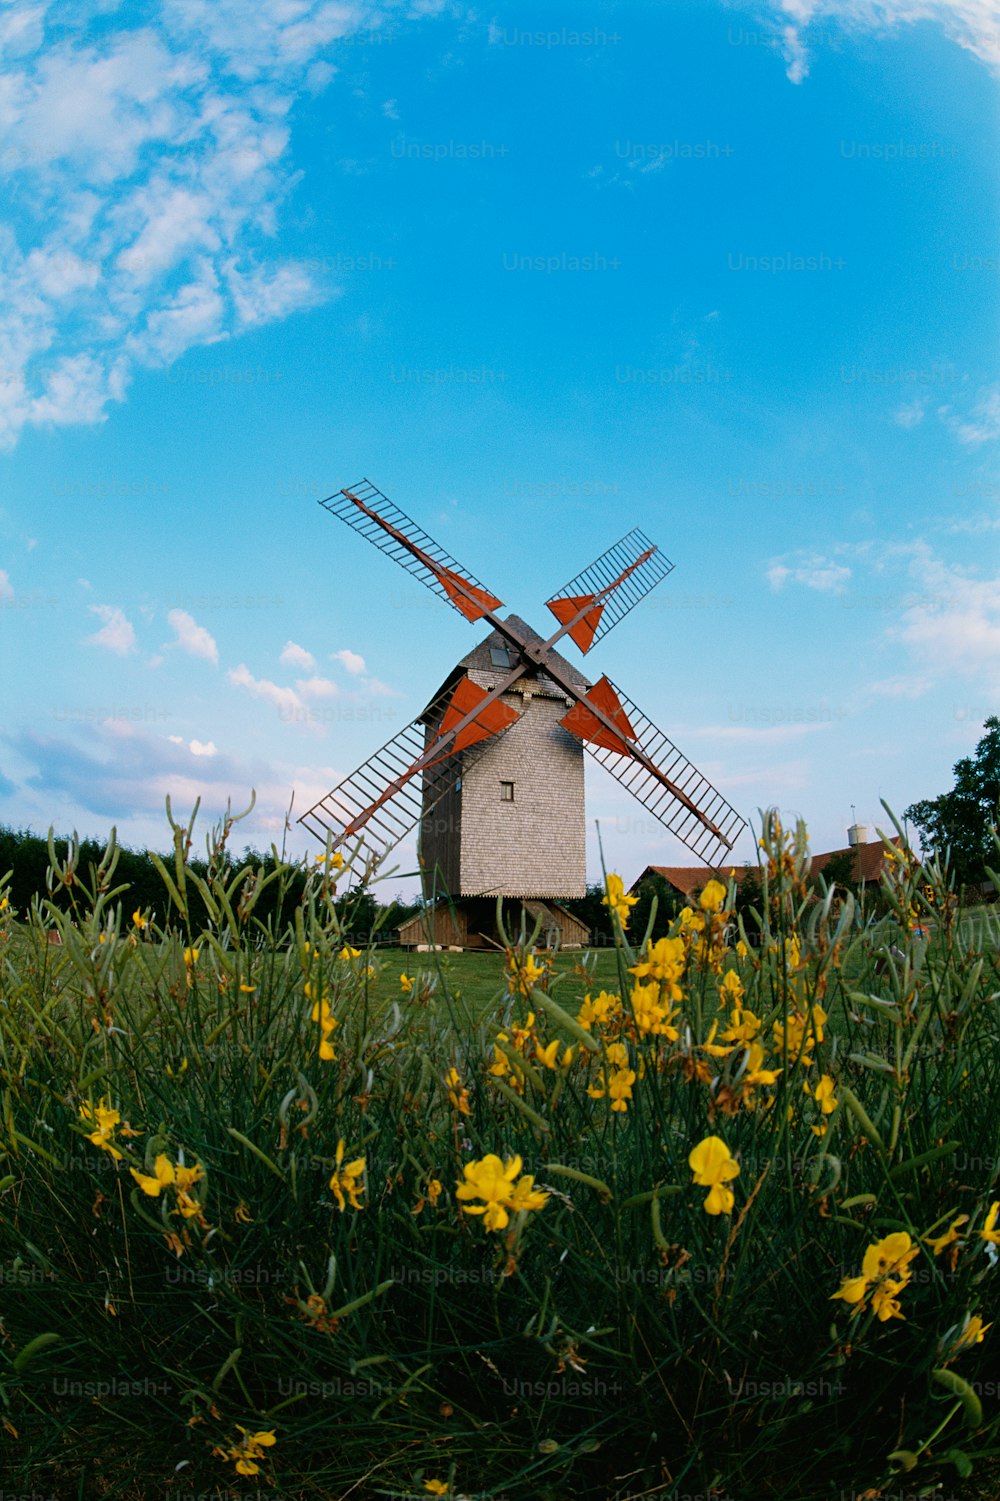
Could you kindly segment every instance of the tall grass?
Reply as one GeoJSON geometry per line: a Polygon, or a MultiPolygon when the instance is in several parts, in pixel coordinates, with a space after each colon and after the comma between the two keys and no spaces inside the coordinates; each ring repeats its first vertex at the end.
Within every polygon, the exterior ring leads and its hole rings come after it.
{"type": "Polygon", "coordinates": [[[627,902],[608,884],[619,933],[617,992],[555,974],[528,934],[511,934],[493,1016],[473,1018],[424,956],[393,1004],[375,1003],[379,958],[350,950],[333,899],[350,874],[329,857],[313,868],[293,924],[277,932],[254,918],[262,873],[225,868],[225,826],[211,837],[207,875],[189,870],[192,829],[175,825],[175,861],[163,867],[166,917],[121,910],[113,842],[90,872],[53,858],[48,879],[74,899],[1,914],[0,1415],[5,1484],[59,1498],[175,1496],[605,1498],[694,1497],[799,1501],[863,1491],[990,1495],[997,1438],[995,1303],[998,1228],[989,1220],[1000,1169],[997,923],[962,924],[947,872],[899,851],[884,878],[890,915],[868,928],[851,899],[808,894],[806,836],[765,815],[767,876],[760,910],[735,923],[723,888],[677,921],[664,948],[629,932],[627,902]],[[508,1170],[492,1217],[471,1191],[492,1155],[508,1170]],[[696,1184],[691,1150],[714,1137],[731,1165],[696,1184]],[[189,894],[196,887],[211,917],[207,931],[188,926],[189,894]],[[865,1278],[888,1236],[893,1265],[865,1278]]]}

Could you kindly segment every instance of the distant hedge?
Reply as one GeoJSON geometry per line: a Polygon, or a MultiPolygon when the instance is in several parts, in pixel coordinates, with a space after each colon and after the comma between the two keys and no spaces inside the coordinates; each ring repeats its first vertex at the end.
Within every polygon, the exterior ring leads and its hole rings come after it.
{"type": "MultiPolygon", "coordinates": [[[[11,871],[9,901],[21,917],[26,919],[37,899],[50,898],[63,912],[72,909],[73,889],[59,882],[50,892],[46,877],[50,862],[48,838],[0,824],[0,877],[11,871]]],[[[163,922],[173,917],[163,882],[148,851],[121,847],[114,882],[127,888],[119,897],[129,914],[137,908],[163,922]]],[[[367,937],[377,927],[387,935],[416,910],[415,904],[380,903],[372,891],[356,889],[336,902],[338,916],[349,921],[353,933],[367,937]]],[[[307,862],[303,861],[300,869],[289,876],[289,866],[284,865],[285,883],[270,882],[262,892],[255,909],[255,917],[274,932],[284,928],[292,919],[294,908],[302,903],[306,885],[307,862]]],[[[276,869],[275,855],[247,847],[241,855],[227,855],[228,866],[234,876],[244,865],[263,872],[265,877],[276,869]]],[[[93,837],[79,840],[78,869],[87,880],[99,864],[104,845],[93,837]]],[[[190,888],[190,919],[193,927],[202,929],[212,926],[197,888],[190,888]]],[[[52,840],[58,862],[65,862],[72,842],[64,835],[52,840]]],[[[207,878],[207,862],[192,858],[187,864],[194,873],[207,878]]],[[[160,855],[170,869],[174,855],[160,855]]]]}

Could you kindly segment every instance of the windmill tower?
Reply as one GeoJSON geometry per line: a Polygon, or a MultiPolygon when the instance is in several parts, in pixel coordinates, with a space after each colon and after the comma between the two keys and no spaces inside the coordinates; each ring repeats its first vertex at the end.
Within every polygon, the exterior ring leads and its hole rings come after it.
{"type": "Polygon", "coordinates": [[[501,619],[502,602],[444,551],[368,481],[321,501],[326,509],[366,537],[471,621],[486,620],[493,631],[452,670],[421,715],[303,815],[300,822],[325,841],[354,848],[373,868],[419,821],[425,895],[449,896],[449,916],[441,933],[433,917],[435,942],[467,942],[480,935],[498,896],[521,900],[534,914],[542,902],[555,930],[564,927],[556,902],[585,893],[583,754],[585,749],[706,864],[716,864],[732,846],[745,822],[712,785],[605,675],[593,684],[553,648],[567,635],[585,654],[673,568],[637,529],[629,533],[546,602],[559,627],[545,640],[514,614],[501,619]]]}

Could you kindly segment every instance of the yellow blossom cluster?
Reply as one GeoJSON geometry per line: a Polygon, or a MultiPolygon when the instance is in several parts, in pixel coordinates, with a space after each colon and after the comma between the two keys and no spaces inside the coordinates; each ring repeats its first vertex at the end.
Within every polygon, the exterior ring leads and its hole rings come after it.
{"type": "Polygon", "coordinates": [[[824,1026],[828,1019],[827,1014],[820,1005],[814,1004],[804,1010],[794,1009],[788,1012],[785,1022],[775,1021],[772,1027],[774,1050],[783,1056],[787,1048],[788,1064],[799,1062],[807,1069],[813,1066],[813,1048],[824,1040],[824,1026]]]}
{"type": "Polygon", "coordinates": [[[625,1113],[632,1098],[632,1087],[636,1081],[636,1071],[631,1067],[628,1048],[622,1041],[608,1043],[605,1048],[605,1062],[602,1066],[599,1081],[588,1086],[587,1094],[594,1099],[610,1098],[611,1110],[616,1113],[625,1113]]]}
{"type": "Polygon", "coordinates": [[[533,1175],[521,1175],[522,1159],[519,1155],[503,1161],[495,1154],[488,1154],[483,1159],[464,1164],[463,1180],[456,1189],[456,1197],[462,1204],[464,1212],[471,1215],[482,1215],[485,1228],[490,1231],[501,1230],[508,1226],[510,1213],[543,1209],[549,1195],[534,1188],[533,1175]]]}
{"type": "Polygon", "coordinates": [[[606,890],[601,904],[607,906],[613,918],[617,920],[622,931],[626,930],[632,906],[637,904],[638,898],[625,893],[622,877],[615,873],[607,873],[605,882],[606,890]]]}
{"type": "Polygon", "coordinates": [[[158,1198],[166,1187],[172,1189],[175,1200],[175,1207],[170,1213],[180,1215],[185,1219],[197,1218],[203,1224],[202,1203],[189,1192],[198,1183],[204,1181],[204,1170],[200,1162],[188,1167],[181,1161],[173,1164],[164,1152],[156,1156],[152,1174],[141,1173],[134,1168],[128,1169],[142,1192],[149,1197],[158,1198]]]}
{"type": "Polygon", "coordinates": [[[332,1013],[329,996],[326,992],[318,993],[318,987],[308,980],[304,987],[306,998],[314,1001],[311,1013],[311,1020],[319,1025],[321,1036],[318,1051],[320,1059],[324,1061],[334,1061],[337,1055],[331,1039],[333,1034],[339,1023],[332,1013]]]}
{"type": "Polygon", "coordinates": [[[345,1163],[345,1143],[342,1137],[338,1143],[335,1156],[335,1168],[328,1184],[333,1194],[340,1212],[344,1211],[348,1203],[353,1210],[360,1210],[364,1207],[360,1201],[360,1196],[364,1189],[363,1179],[367,1160],[363,1156],[345,1163]]]}
{"type": "Polygon", "coordinates": [[[506,977],[508,993],[528,997],[532,989],[543,987],[551,968],[545,961],[539,962],[533,950],[523,955],[518,947],[506,950],[506,977]]]}
{"type": "Polygon", "coordinates": [[[121,1116],[118,1110],[111,1108],[110,1099],[103,1099],[95,1106],[85,1100],[79,1107],[79,1114],[83,1124],[95,1127],[87,1135],[87,1139],[117,1160],[121,1160],[123,1153],[114,1143],[114,1134],[121,1122],[121,1116]]]}
{"type": "Polygon", "coordinates": [[[460,1114],[466,1116],[470,1114],[469,1094],[468,1089],[463,1083],[456,1067],[452,1065],[445,1077],[444,1082],[452,1107],[460,1114]]]}
{"type": "Polygon", "coordinates": [[[841,1287],[831,1298],[845,1301],[851,1308],[852,1315],[870,1307],[882,1323],[894,1318],[904,1319],[905,1315],[900,1311],[899,1298],[913,1276],[909,1264],[919,1255],[919,1247],[913,1244],[908,1232],[894,1232],[868,1246],[863,1258],[861,1275],[844,1278],[841,1287]]]}
{"type": "Polygon", "coordinates": [[[254,1475],[261,1472],[258,1460],[266,1457],[265,1451],[277,1442],[273,1430],[252,1432],[236,1424],[237,1432],[242,1436],[237,1440],[233,1440],[226,1446],[216,1446],[212,1451],[214,1456],[234,1463],[237,1473],[244,1475],[254,1475]]]}

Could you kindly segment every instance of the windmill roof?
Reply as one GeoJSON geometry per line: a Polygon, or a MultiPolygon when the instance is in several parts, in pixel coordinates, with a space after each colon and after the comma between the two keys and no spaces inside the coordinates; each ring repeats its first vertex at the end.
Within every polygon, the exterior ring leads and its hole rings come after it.
{"type": "MultiPolygon", "coordinates": [[[[632,890],[649,875],[658,875],[684,895],[689,896],[701,889],[712,878],[732,876],[738,886],[749,873],[757,874],[756,866],[723,863],[720,867],[713,869],[703,865],[685,867],[647,866],[633,885],[632,890]]],[[[857,857],[852,879],[868,882],[877,881],[881,874],[885,856],[885,846],[881,839],[856,846],[816,854],[811,858],[810,873],[814,875],[820,872],[834,859],[845,854],[857,857]]],[[[889,843],[898,848],[902,842],[898,836],[893,836],[889,843]]]]}
{"type": "MultiPolygon", "coordinates": [[[[498,630],[493,630],[456,664],[432,697],[432,703],[460,676],[467,673],[479,686],[489,688],[495,685],[506,669],[492,662],[491,649],[507,646],[507,642],[498,630]]],[[[532,667],[527,676],[533,679],[532,692],[540,696],[565,697],[564,691],[552,680],[547,678],[543,668],[532,667]]],[[[553,662],[582,693],[592,686],[590,680],[553,648],[550,653],[553,662]]],[[[511,613],[504,618],[518,629],[531,644],[542,644],[544,639],[516,614],[511,613]]],[[[514,685],[511,691],[518,691],[519,685],[514,685]]]]}

